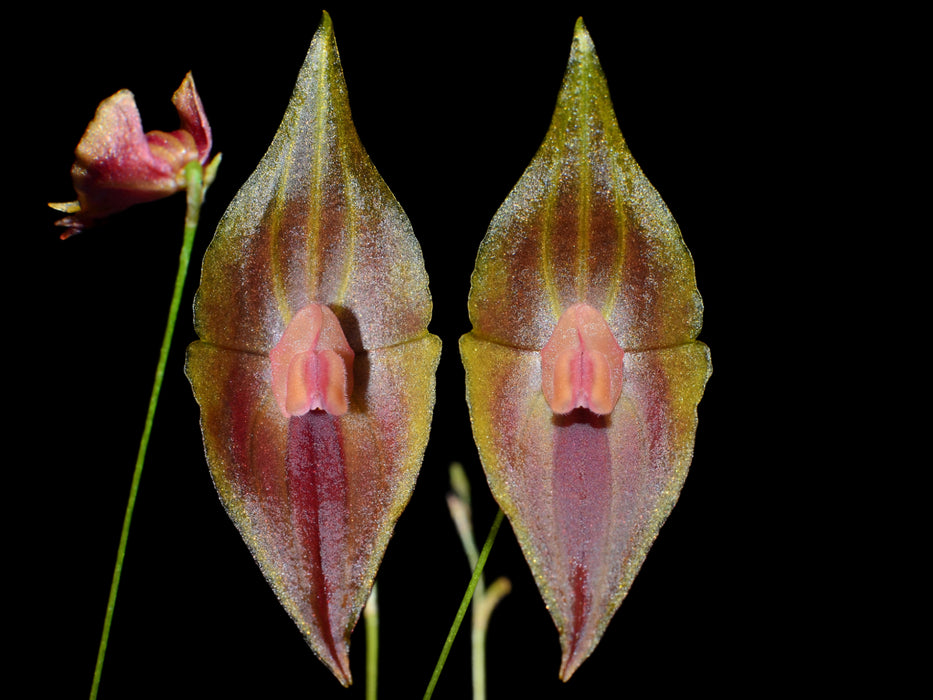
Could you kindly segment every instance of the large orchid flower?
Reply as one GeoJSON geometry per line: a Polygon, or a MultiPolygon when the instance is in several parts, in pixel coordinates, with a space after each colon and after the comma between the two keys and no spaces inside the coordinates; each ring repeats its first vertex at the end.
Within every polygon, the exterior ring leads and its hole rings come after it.
{"type": "Polygon", "coordinates": [[[701,328],[702,304],[696,288],[693,264],[674,219],[631,155],[619,129],[591,38],[580,20],[550,130],[533,161],[494,218],[478,253],[469,302],[473,331],[460,339],[473,431],[492,492],[510,521],[559,632],[562,649],[561,677],[566,681],[592,652],[628,590],[660,528],[676,502],[692,456],[697,407],[711,368],[707,346],[695,340],[701,328]]]}
{"type": "Polygon", "coordinates": [[[426,331],[432,308],[422,255],[406,216],[371,163],[353,126],[330,18],[325,15],[313,41],[279,131],[258,168],[230,205],[206,254],[195,309],[195,324],[200,340],[189,347],[187,371],[202,412],[202,429],[208,462],[221,500],[278,597],[319,657],[345,686],[351,682],[348,654],[349,637],[365,603],[395,523],[409,500],[425,449],[434,401],[434,377],[441,341],[426,331]]]}

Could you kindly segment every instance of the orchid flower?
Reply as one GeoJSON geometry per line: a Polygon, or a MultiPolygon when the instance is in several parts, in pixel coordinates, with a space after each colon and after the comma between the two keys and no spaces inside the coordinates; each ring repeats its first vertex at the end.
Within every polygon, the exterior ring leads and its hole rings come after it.
{"type": "Polygon", "coordinates": [[[588,32],[578,20],[567,70],[549,131],[533,161],[494,218],[478,253],[468,305],[473,330],[461,339],[460,348],[467,375],[467,392],[474,435],[492,493],[509,519],[559,633],[562,649],[561,677],[566,681],[594,650],[642,564],[660,528],[676,502],[692,458],[697,406],[711,370],[708,347],[695,340],[701,328],[702,304],[696,288],[693,263],[673,217],[632,156],[618,127],[605,79],[588,32]]]}
{"type": "Polygon", "coordinates": [[[198,402],[207,460],[220,498],[282,604],[316,653],[343,685],[350,685],[349,638],[363,608],[395,523],[410,498],[428,438],[440,341],[426,331],[432,308],[422,254],[408,219],[365,153],[351,120],[345,84],[329,16],[325,15],[314,37],[281,126],[260,165],[230,205],[205,256],[195,307],[195,326],[200,339],[189,348],[186,370],[198,402]]]}
{"type": "Polygon", "coordinates": [[[182,244],[172,297],[126,507],[90,694],[91,700],[96,699],[101,680],[136,500],[175,327],[202,204],[208,187],[213,180],[220,162],[219,153],[207,164],[212,146],[211,131],[192,77],[189,72],[172,98],[183,128],[170,133],[155,131],[145,134],[132,92],[123,89],[101,102],[76,149],[76,159],[71,172],[78,201],[48,204],[51,208],[71,214],[55,223],[68,228],[59,238],[67,239],[102,218],[137,204],[155,200],[186,190],[187,207],[182,244]]]}
{"type": "MultiPolygon", "coordinates": [[[[172,99],[180,118],[181,128],[172,132],[155,131],[144,133],[140,115],[132,92],[124,88],[102,102],[76,149],[76,160],[71,170],[73,183],[78,196],[78,201],[48,204],[54,209],[70,214],[55,223],[68,229],[60,237],[65,239],[92,225],[98,220],[140,203],[156,200],[187,189],[186,166],[192,162],[207,163],[212,147],[211,130],[191,74],[188,72],[172,99]]],[[[216,158],[205,168],[204,187],[210,186],[218,162],[216,158]]]]}

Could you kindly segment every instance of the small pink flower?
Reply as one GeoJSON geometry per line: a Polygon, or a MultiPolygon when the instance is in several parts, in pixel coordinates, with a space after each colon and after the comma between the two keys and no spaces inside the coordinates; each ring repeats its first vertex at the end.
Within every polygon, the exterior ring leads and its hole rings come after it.
{"type": "Polygon", "coordinates": [[[181,128],[170,133],[159,131],[144,133],[140,116],[132,92],[123,89],[102,102],[76,149],[76,160],[72,168],[72,178],[79,200],[65,203],[48,203],[51,208],[71,214],[55,223],[69,229],[60,238],[65,239],[92,225],[97,220],[137,204],[163,198],[186,188],[185,166],[194,160],[206,164],[212,145],[211,131],[190,72],[172,97],[181,121],[181,128]]]}

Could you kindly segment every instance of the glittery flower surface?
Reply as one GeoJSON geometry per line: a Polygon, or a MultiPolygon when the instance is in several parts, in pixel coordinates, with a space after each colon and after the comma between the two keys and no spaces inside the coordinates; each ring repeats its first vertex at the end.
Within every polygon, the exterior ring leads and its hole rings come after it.
{"type": "Polygon", "coordinates": [[[552,123],[541,148],[493,220],[479,250],[468,303],[473,330],[460,340],[473,432],[493,495],[508,517],[560,635],[562,649],[561,678],[568,680],[595,648],[632,583],[662,525],[677,500],[692,457],[698,405],[711,370],[709,349],[698,340],[703,308],[696,286],[693,262],[672,215],[634,159],[619,129],[606,82],[589,33],[579,20],[552,123]]]}

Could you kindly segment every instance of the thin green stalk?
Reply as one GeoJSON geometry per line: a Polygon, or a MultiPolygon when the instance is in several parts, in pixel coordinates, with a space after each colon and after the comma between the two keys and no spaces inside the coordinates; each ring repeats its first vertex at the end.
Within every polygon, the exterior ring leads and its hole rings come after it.
{"type": "Polygon", "coordinates": [[[486,660],[485,645],[489,622],[492,612],[504,596],[511,592],[511,583],[506,577],[498,577],[481,595],[477,592],[474,597],[472,623],[472,666],[473,700],[486,700],[486,660]]]}
{"type": "Polygon", "coordinates": [[[497,513],[490,531],[479,557],[468,586],[444,645],[425,694],[422,700],[430,700],[454,640],[471,601],[475,589],[480,578],[487,559],[503,519],[504,515],[501,508],[497,513]]]}
{"type": "Polygon", "coordinates": [[[376,582],[374,583],[363,614],[365,623],[366,641],[366,700],[377,700],[378,666],[379,638],[379,614],[376,582]]]}
{"type": "Polygon", "coordinates": [[[129,531],[156,409],[162,384],[190,259],[192,247],[204,194],[202,183],[203,170],[199,162],[192,162],[185,169],[187,185],[187,207],[183,242],[179,258],[179,265],[154,381],[143,432],[140,443],[122,528],[114,571],[90,695],[91,700],[97,697],[125,555],[129,531]]]}
{"type": "MultiPolygon", "coordinates": [[[[485,645],[489,621],[493,610],[500,601],[512,589],[508,579],[500,577],[487,589],[484,582],[484,577],[480,576],[475,587],[472,602],[471,647],[473,700],[486,700],[486,662],[485,645]]],[[[469,482],[461,464],[452,462],[450,469],[451,492],[447,497],[448,506],[471,569],[476,566],[479,554],[474,538],[471,507],[471,491],[469,482]]]]}

